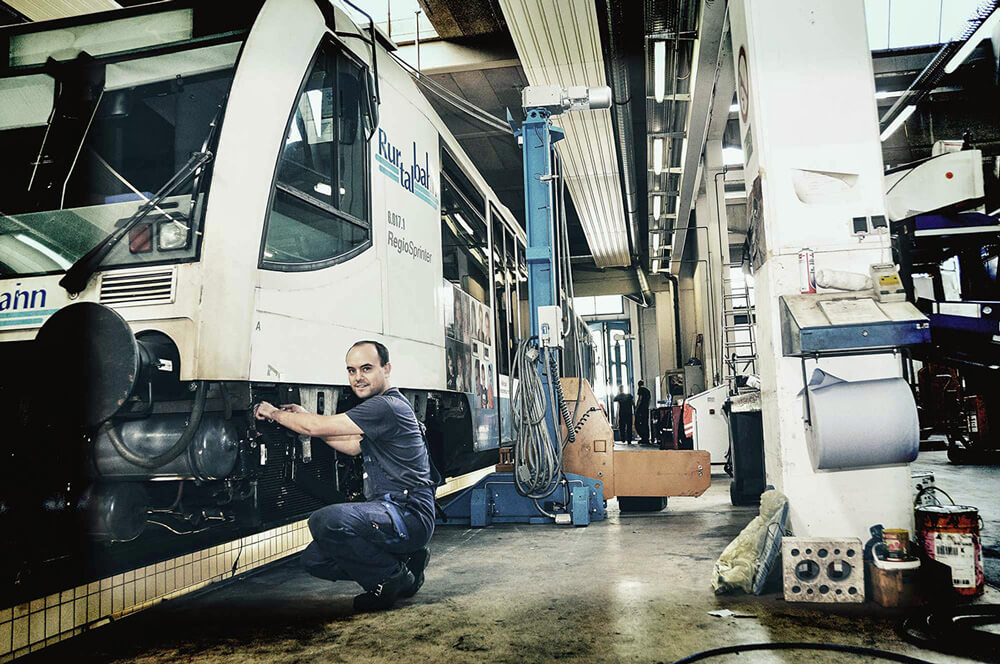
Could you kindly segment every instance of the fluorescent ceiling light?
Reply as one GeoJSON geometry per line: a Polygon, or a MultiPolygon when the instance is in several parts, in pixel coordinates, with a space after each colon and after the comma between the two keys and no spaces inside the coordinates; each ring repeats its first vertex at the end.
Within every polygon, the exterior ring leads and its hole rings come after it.
{"type": "Polygon", "coordinates": [[[723,148],[722,153],[724,165],[742,165],[744,162],[744,154],[742,148],[723,148]]]}
{"type": "Polygon", "coordinates": [[[1000,10],[994,9],[990,15],[964,44],[945,66],[945,73],[949,74],[954,72],[968,57],[983,39],[987,38],[1000,20],[1000,10]]]}
{"type": "Polygon", "coordinates": [[[662,196],[656,194],[653,198],[653,214],[654,220],[659,220],[661,214],[662,196]]]}
{"type": "Polygon", "coordinates": [[[656,41],[653,46],[654,50],[654,98],[657,103],[662,103],[665,95],[665,47],[666,45],[664,41],[656,41]]]}
{"type": "Polygon", "coordinates": [[[663,163],[663,138],[655,138],[653,142],[653,167],[655,175],[659,175],[662,173],[663,163]]]}
{"type": "Polygon", "coordinates": [[[916,109],[916,106],[911,104],[905,107],[882,133],[879,138],[883,142],[889,138],[913,113],[916,109]]]}
{"type": "Polygon", "coordinates": [[[738,103],[733,103],[729,108],[729,113],[734,113],[739,112],[740,108],[738,103]]]}
{"type": "Polygon", "coordinates": [[[321,182],[315,183],[314,190],[315,192],[326,196],[332,196],[332,189],[331,185],[321,182]]]}
{"type": "Polygon", "coordinates": [[[886,99],[903,95],[903,91],[877,91],[875,94],[875,99],[878,100],[886,99]]]}
{"type": "Polygon", "coordinates": [[[746,196],[746,190],[741,190],[739,191],[728,191],[724,193],[724,198],[728,200],[729,199],[744,199],[746,196]]]}
{"type": "Polygon", "coordinates": [[[652,235],[652,251],[653,255],[658,254],[661,238],[660,240],[660,233],[654,232],[652,235]]]}
{"type": "Polygon", "coordinates": [[[456,212],[452,215],[462,228],[467,232],[469,236],[474,237],[475,235],[472,229],[464,219],[461,214],[456,212]]]}
{"type": "Polygon", "coordinates": [[[652,272],[658,272],[660,269],[660,260],[655,258],[652,262],[652,272]]]}

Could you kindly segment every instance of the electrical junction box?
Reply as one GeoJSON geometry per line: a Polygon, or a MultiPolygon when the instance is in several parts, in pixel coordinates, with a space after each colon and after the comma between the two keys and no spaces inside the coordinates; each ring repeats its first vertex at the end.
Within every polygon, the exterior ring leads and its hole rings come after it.
{"type": "Polygon", "coordinates": [[[540,345],[546,347],[563,347],[562,328],[562,310],[560,306],[556,305],[546,306],[538,307],[537,316],[540,345]]]}
{"type": "Polygon", "coordinates": [[[901,302],[906,300],[906,295],[895,264],[890,263],[871,265],[870,269],[875,296],[881,302],[901,302]]]}
{"type": "Polygon", "coordinates": [[[537,85],[525,87],[522,92],[522,105],[525,110],[534,108],[547,110],[554,115],[558,115],[566,111],[579,111],[605,109],[610,108],[612,99],[610,87],[606,86],[591,87],[581,86],[571,86],[566,88],[556,85],[537,85]]]}
{"type": "Polygon", "coordinates": [[[522,105],[524,109],[533,108],[539,108],[547,110],[555,114],[561,113],[563,109],[563,96],[565,91],[561,86],[553,85],[542,85],[540,86],[527,86],[522,91],[522,105]]]}

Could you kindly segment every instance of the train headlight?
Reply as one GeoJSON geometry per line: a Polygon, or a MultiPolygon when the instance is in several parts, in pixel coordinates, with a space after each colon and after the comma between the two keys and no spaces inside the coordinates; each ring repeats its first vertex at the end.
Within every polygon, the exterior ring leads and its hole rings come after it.
{"type": "Polygon", "coordinates": [[[188,224],[182,221],[174,220],[165,220],[160,223],[158,227],[158,250],[165,251],[183,249],[188,248],[190,232],[188,224]]]}

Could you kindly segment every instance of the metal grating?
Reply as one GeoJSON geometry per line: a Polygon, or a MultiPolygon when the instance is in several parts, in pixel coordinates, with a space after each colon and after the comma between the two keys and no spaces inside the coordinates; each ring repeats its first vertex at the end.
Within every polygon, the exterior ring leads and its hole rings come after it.
{"type": "Polygon", "coordinates": [[[100,281],[99,303],[112,306],[125,306],[173,303],[176,295],[176,266],[124,272],[119,271],[103,274],[100,281]]]}

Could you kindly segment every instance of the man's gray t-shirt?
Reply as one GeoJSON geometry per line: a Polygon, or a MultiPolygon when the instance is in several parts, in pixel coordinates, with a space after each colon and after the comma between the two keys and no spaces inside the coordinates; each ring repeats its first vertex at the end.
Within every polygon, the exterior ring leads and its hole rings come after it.
{"type": "Polygon", "coordinates": [[[408,401],[396,388],[390,388],[380,395],[369,398],[345,413],[363,432],[361,447],[365,470],[365,498],[371,500],[386,493],[408,491],[412,493],[417,487],[431,487],[432,483],[428,455],[419,424],[408,401]]]}

